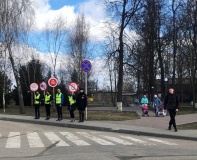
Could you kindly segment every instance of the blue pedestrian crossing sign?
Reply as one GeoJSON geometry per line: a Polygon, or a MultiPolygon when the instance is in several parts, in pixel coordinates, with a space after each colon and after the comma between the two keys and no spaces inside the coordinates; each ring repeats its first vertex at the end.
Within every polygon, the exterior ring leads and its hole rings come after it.
{"type": "Polygon", "coordinates": [[[89,72],[91,70],[92,66],[91,62],[88,60],[83,60],[81,63],[81,69],[85,72],[89,72]]]}

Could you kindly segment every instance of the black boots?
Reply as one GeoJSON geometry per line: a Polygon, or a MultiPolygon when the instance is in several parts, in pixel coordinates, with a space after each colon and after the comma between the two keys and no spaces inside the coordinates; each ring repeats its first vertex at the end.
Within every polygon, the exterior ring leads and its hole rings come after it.
{"type": "Polygon", "coordinates": [[[79,114],[79,122],[84,122],[84,114],[85,113],[81,112],[79,114]]]}
{"type": "Polygon", "coordinates": [[[174,131],[177,132],[177,128],[175,127],[174,126],[174,131]]]}
{"type": "Polygon", "coordinates": [[[171,130],[171,125],[169,125],[168,130],[171,130]]]}
{"type": "Polygon", "coordinates": [[[82,122],[84,122],[84,113],[82,113],[82,122]]]}
{"type": "MultiPolygon", "coordinates": [[[[177,132],[178,131],[176,127],[174,127],[174,131],[177,132]]],[[[171,125],[169,125],[168,130],[171,130],[171,125]]]]}

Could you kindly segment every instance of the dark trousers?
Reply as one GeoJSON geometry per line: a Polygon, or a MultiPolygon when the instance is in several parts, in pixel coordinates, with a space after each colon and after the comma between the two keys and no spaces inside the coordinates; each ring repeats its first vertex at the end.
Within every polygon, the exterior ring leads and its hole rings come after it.
{"type": "Polygon", "coordinates": [[[71,118],[75,119],[73,118],[75,118],[74,112],[75,111],[71,109],[70,111],[69,109],[70,117],[71,118]]]}
{"type": "Polygon", "coordinates": [[[35,111],[35,118],[40,118],[40,104],[36,104],[34,105],[35,111]]]}
{"type": "Polygon", "coordinates": [[[84,122],[84,110],[79,110],[79,120],[80,122],[84,122]]]}
{"type": "Polygon", "coordinates": [[[176,128],[176,120],[175,122],[176,110],[174,109],[169,109],[168,112],[169,110],[170,117],[169,126],[173,125],[174,128],[176,128]]]}
{"type": "Polygon", "coordinates": [[[62,120],[62,106],[60,104],[56,104],[56,108],[58,116],[58,119],[61,120],[62,120]]]}
{"type": "Polygon", "coordinates": [[[46,113],[46,117],[50,117],[50,111],[51,105],[49,104],[45,104],[46,113]]]}

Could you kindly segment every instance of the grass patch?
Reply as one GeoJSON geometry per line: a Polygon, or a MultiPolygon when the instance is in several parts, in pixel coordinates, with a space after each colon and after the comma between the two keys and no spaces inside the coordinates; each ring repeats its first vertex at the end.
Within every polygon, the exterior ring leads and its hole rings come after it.
{"type": "Polygon", "coordinates": [[[187,130],[196,130],[197,128],[197,122],[193,122],[195,123],[191,123],[179,125],[178,126],[177,125],[178,129],[187,130]]]}
{"type": "MultiPolygon", "coordinates": [[[[92,120],[109,121],[115,121],[130,120],[139,119],[139,117],[136,112],[132,111],[127,112],[123,111],[122,112],[114,111],[94,111],[88,110],[87,114],[88,120],[92,120]]],[[[19,107],[17,106],[9,106],[6,110],[5,114],[12,115],[20,115],[19,111],[19,107]]],[[[25,105],[26,114],[24,114],[22,115],[29,116],[34,116],[34,107],[26,106],[25,105]]],[[[67,109],[67,107],[63,107],[63,118],[65,119],[69,119],[70,117],[69,112],[67,109]]],[[[40,108],[40,113],[41,117],[45,118],[46,116],[45,108],[46,107],[42,106],[40,108]]],[[[51,108],[51,118],[57,118],[56,109],[52,107],[51,108]]],[[[75,118],[78,119],[79,119],[78,112],[78,110],[76,110],[75,113],[75,118]]],[[[3,109],[0,109],[0,113],[3,113],[3,109]]]]}
{"type": "Polygon", "coordinates": [[[197,110],[193,110],[193,108],[191,107],[180,107],[179,112],[177,112],[177,115],[182,115],[189,114],[193,114],[197,113],[197,110]]]}
{"type": "Polygon", "coordinates": [[[113,111],[88,111],[88,119],[91,120],[106,120],[115,121],[130,120],[139,119],[139,117],[136,112],[130,111],[132,112],[121,111],[123,112],[113,111]]]}

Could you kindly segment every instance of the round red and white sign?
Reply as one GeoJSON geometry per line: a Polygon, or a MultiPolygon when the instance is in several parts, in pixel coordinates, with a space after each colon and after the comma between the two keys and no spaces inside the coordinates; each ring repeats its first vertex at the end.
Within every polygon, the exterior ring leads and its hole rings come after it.
{"type": "Polygon", "coordinates": [[[71,82],[68,86],[69,91],[72,92],[76,92],[78,89],[78,84],[74,82],[71,82]]]}
{"type": "Polygon", "coordinates": [[[31,83],[30,86],[30,90],[34,92],[38,90],[39,87],[37,83],[31,83]]]}
{"type": "Polygon", "coordinates": [[[55,78],[50,78],[48,81],[49,86],[54,87],[56,87],[58,83],[58,80],[55,78]]]}
{"type": "Polygon", "coordinates": [[[45,91],[47,89],[47,85],[46,82],[41,82],[40,85],[40,90],[45,91]]]}

